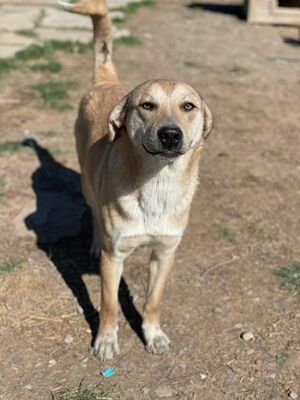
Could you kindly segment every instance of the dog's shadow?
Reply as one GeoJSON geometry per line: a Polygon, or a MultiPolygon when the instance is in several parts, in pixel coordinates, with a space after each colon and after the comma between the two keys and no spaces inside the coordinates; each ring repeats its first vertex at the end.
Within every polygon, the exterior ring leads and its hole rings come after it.
{"type": "MultiPolygon", "coordinates": [[[[100,316],[92,303],[87,289],[83,279],[83,274],[99,274],[99,261],[90,256],[89,251],[92,239],[92,225],[90,211],[84,200],[81,189],[80,175],[73,170],[65,167],[56,161],[47,149],[43,148],[33,139],[26,139],[22,144],[33,149],[41,164],[32,175],[32,187],[36,195],[36,201],[37,207],[36,211],[25,219],[26,227],[36,233],[38,247],[44,251],[55,266],[67,285],[71,290],[77,301],[92,332],[91,344],[93,344],[97,334],[100,316]]],[[[119,290],[119,301],[123,313],[132,328],[144,343],[141,326],[142,318],[133,303],[126,281],[122,277],[119,290]]]]}

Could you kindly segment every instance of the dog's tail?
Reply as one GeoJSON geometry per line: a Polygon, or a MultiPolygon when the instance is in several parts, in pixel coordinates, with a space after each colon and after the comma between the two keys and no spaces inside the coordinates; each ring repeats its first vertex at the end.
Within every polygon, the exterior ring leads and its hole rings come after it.
{"type": "Polygon", "coordinates": [[[113,40],[112,35],[111,20],[108,9],[106,0],[83,0],[78,3],[73,4],[58,0],[59,4],[67,11],[84,15],[88,15],[92,18],[94,39],[94,84],[97,85],[103,83],[118,83],[118,77],[112,61],[112,44],[113,40]]]}

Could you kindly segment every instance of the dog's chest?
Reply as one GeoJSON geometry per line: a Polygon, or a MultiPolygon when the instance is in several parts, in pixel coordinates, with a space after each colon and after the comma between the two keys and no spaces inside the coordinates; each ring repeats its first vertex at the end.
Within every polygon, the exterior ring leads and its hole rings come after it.
{"type": "Polygon", "coordinates": [[[121,236],[145,236],[149,238],[161,235],[176,236],[181,235],[185,227],[185,220],[182,216],[189,208],[192,198],[194,190],[191,186],[189,191],[185,192],[183,187],[176,181],[167,176],[162,175],[149,180],[131,194],[126,196],[121,199],[120,204],[127,217],[126,223],[121,227],[121,236]]]}

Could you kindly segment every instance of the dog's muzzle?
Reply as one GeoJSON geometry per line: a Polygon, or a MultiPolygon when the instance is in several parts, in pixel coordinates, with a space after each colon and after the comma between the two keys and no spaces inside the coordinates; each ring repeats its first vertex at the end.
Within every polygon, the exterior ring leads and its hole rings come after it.
{"type": "Polygon", "coordinates": [[[180,151],[182,147],[183,141],[183,135],[182,131],[179,127],[175,126],[164,126],[159,129],[157,133],[159,141],[160,141],[162,148],[163,151],[172,152],[180,151]]]}

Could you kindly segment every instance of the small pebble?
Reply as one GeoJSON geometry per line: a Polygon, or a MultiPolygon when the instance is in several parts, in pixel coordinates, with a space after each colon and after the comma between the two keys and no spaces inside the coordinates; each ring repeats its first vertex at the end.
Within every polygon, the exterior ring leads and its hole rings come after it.
{"type": "Polygon", "coordinates": [[[150,392],[150,389],[147,387],[143,387],[141,391],[142,391],[143,396],[148,396],[150,392]]]}
{"type": "Polygon", "coordinates": [[[56,361],[55,359],[51,359],[51,361],[50,359],[48,363],[49,367],[51,367],[55,366],[57,362],[56,361]]]}
{"type": "Polygon", "coordinates": [[[248,354],[246,355],[251,355],[256,351],[253,349],[248,349],[246,353],[248,354]]]}
{"type": "Polygon", "coordinates": [[[71,344],[73,341],[74,340],[72,336],[68,334],[67,334],[64,339],[64,342],[67,344],[71,344]]]}
{"type": "Polygon", "coordinates": [[[287,391],[288,396],[292,399],[294,400],[298,398],[298,397],[297,393],[290,389],[287,391]]]}
{"type": "Polygon", "coordinates": [[[270,373],[270,378],[274,380],[275,380],[276,376],[275,372],[274,374],[273,372],[271,375],[270,373]]]}
{"type": "Polygon", "coordinates": [[[203,379],[203,381],[207,379],[208,375],[204,373],[200,373],[200,377],[202,381],[203,379]]]}
{"type": "Polygon", "coordinates": [[[32,389],[32,385],[31,384],[27,384],[25,387],[24,385],[25,389],[30,390],[32,389]]]}
{"type": "Polygon", "coordinates": [[[232,368],[228,366],[227,367],[227,371],[226,371],[228,376],[231,377],[233,377],[235,374],[235,370],[232,368]]]}
{"type": "Polygon", "coordinates": [[[247,332],[243,332],[240,336],[244,341],[253,341],[255,338],[253,333],[249,331],[245,331],[247,332]]]}
{"type": "Polygon", "coordinates": [[[223,311],[221,307],[217,306],[215,307],[214,307],[212,311],[214,313],[212,314],[218,315],[222,315],[223,313],[223,311]]]}

